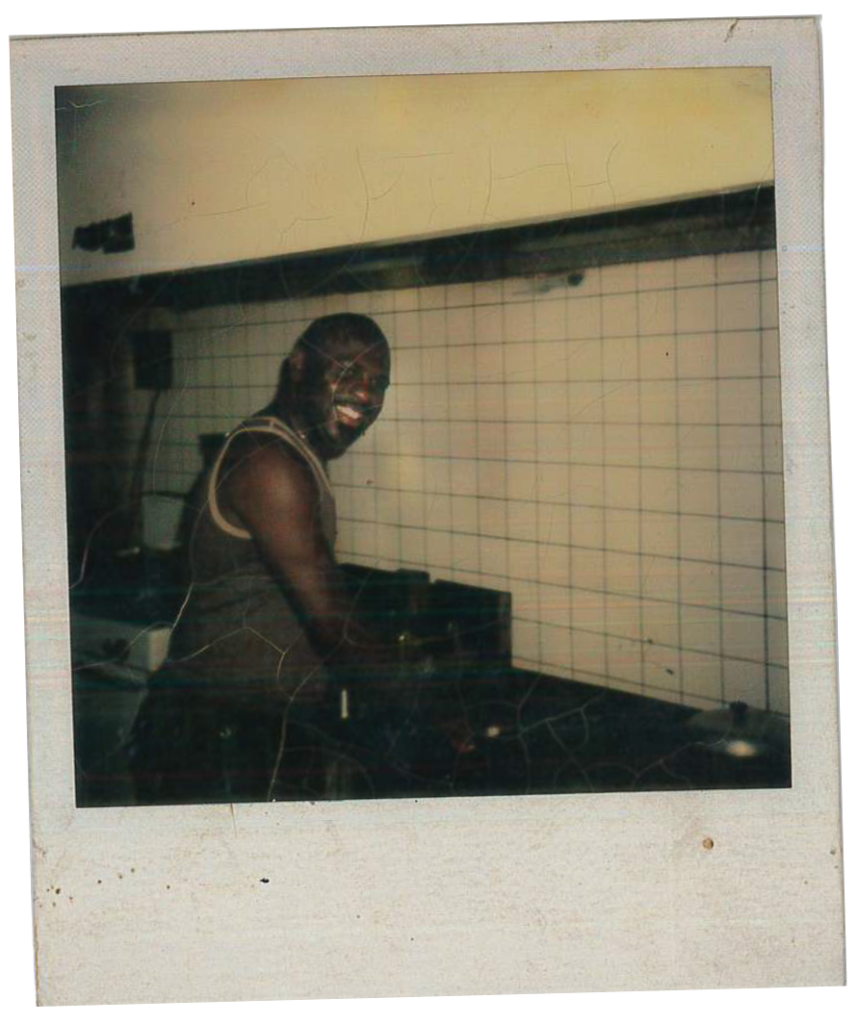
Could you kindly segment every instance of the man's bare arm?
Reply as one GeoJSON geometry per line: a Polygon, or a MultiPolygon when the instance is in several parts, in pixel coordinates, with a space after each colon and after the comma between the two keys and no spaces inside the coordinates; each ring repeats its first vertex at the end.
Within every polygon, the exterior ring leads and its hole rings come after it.
{"type": "Polygon", "coordinates": [[[237,451],[238,460],[220,492],[227,512],[232,512],[252,535],[265,559],[303,614],[308,632],[321,653],[337,661],[352,662],[367,658],[374,662],[388,660],[392,652],[384,650],[355,620],[341,573],[329,544],[323,534],[319,511],[320,496],[317,482],[306,463],[277,444],[237,451]]]}

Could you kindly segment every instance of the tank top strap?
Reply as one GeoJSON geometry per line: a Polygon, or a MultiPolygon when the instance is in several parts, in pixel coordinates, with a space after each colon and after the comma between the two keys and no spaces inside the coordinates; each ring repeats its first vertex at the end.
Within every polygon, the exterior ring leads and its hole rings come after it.
{"type": "Polygon", "coordinates": [[[332,498],[332,490],[326,470],[318,457],[300,436],[290,427],[277,417],[269,416],[258,416],[244,421],[227,436],[216,458],[209,476],[207,493],[208,507],[212,519],[219,529],[233,537],[246,540],[252,539],[250,533],[228,522],[220,511],[217,499],[218,480],[223,461],[233,440],[240,435],[251,433],[274,435],[298,452],[310,467],[322,494],[326,494],[332,498]]]}

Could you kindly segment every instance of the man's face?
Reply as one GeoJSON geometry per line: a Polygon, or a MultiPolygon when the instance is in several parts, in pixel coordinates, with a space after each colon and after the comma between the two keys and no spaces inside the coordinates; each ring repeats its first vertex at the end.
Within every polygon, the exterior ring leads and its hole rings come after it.
{"type": "Polygon", "coordinates": [[[309,354],[299,365],[295,391],[302,427],[311,445],[323,459],[339,458],[380,416],[390,375],[390,353],[387,345],[383,343],[368,346],[362,341],[346,339],[326,345],[326,349],[309,354]]]}

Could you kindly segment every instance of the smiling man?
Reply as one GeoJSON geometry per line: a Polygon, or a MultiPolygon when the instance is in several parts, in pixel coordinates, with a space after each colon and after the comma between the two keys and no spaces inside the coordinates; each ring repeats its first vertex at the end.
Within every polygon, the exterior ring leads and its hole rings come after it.
{"type": "Polygon", "coordinates": [[[287,730],[296,723],[332,720],[340,692],[330,685],[329,668],[366,674],[386,653],[355,620],[334,552],[336,511],[325,463],[343,455],[380,415],[390,375],[390,349],[381,329],[368,317],[341,313],[314,321],[304,333],[283,365],[278,392],[270,405],[230,433],[196,491],[188,547],[189,588],[172,633],[168,661],[152,680],[134,732],[132,763],[141,802],[170,801],[198,793],[209,799],[263,799],[260,786],[278,767],[287,730]]]}

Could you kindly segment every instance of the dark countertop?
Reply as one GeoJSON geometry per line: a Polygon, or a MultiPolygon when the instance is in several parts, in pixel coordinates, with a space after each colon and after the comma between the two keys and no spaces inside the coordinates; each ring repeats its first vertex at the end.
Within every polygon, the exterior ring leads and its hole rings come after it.
{"type": "MultiPolygon", "coordinates": [[[[275,799],[346,799],[677,790],[780,787],[791,785],[788,753],[752,759],[729,757],[721,736],[701,736],[690,728],[694,708],[514,669],[498,669],[489,677],[460,676],[445,682],[440,671],[430,680],[420,679],[399,691],[400,700],[383,694],[362,707],[353,700],[349,722],[319,722],[308,743],[305,736],[296,751],[285,750],[275,799]],[[308,756],[316,766],[307,776],[308,756]]],[[[140,700],[140,688],[80,679],[75,696],[75,731],[78,766],[78,801],[84,806],[134,803],[122,746],[140,700]]]]}

